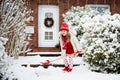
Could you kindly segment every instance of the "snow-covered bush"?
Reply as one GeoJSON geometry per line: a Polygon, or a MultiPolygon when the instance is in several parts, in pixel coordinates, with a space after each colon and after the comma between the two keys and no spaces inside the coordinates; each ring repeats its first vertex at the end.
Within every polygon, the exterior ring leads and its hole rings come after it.
{"type": "Polygon", "coordinates": [[[84,29],[84,23],[88,23],[88,25],[91,24],[92,21],[91,20],[92,17],[96,16],[99,12],[95,10],[92,9],[88,6],[82,7],[79,6],[75,7],[71,7],[71,9],[64,14],[63,13],[64,21],[67,22],[70,28],[70,29],[75,30],[77,31],[77,35],[80,39],[81,37],[82,36],[84,32],[83,27],[84,29]]]}
{"type": "Polygon", "coordinates": [[[102,72],[119,73],[120,73],[120,15],[118,14],[111,15],[110,12],[106,12],[103,14],[98,14],[98,12],[87,7],[72,7],[69,11],[64,14],[64,19],[72,28],[76,29],[75,27],[77,26],[77,30],[78,34],[77,35],[80,41],[81,46],[85,52],[85,56],[84,57],[85,61],[86,61],[90,64],[90,68],[93,70],[99,71],[102,72]]]}
{"type": "Polygon", "coordinates": [[[5,46],[4,46],[8,40],[8,39],[1,37],[0,38],[0,60],[1,62],[2,57],[3,59],[6,54],[4,53],[6,53],[5,50],[5,46]]]}
{"type": "Polygon", "coordinates": [[[89,27],[89,26],[84,28],[85,32],[82,37],[82,41],[83,40],[81,43],[86,51],[86,53],[85,57],[87,62],[89,62],[90,65],[92,70],[95,70],[103,72],[120,73],[120,23],[119,25],[120,21],[120,15],[118,14],[114,14],[116,15],[103,15],[99,16],[101,15],[96,16],[93,18],[94,26],[89,27]],[[84,41],[85,39],[85,43],[84,41]]]}
{"type": "Polygon", "coordinates": [[[3,0],[1,1],[0,2],[0,80],[18,80],[16,79],[10,79],[7,77],[13,74],[13,73],[9,71],[8,70],[10,66],[11,64],[12,66],[12,62],[14,58],[18,58],[19,54],[21,53],[25,53],[31,49],[27,49],[29,48],[27,47],[29,43],[26,39],[27,35],[25,32],[26,22],[27,19],[30,15],[31,11],[28,7],[26,3],[28,1],[26,0],[3,0]]]}
{"type": "Polygon", "coordinates": [[[13,56],[16,58],[17,58],[20,53],[27,53],[25,52],[29,51],[28,47],[27,47],[29,43],[30,42],[26,41],[27,34],[25,32],[26,23],[26,19],[27,19],[30,13],[30,9],[27,8],[26,3],[27,0],[2,0],[1,4],[0,5],[0,18],[1,16],[0,20],[1,18],[0,27],[0,35],[1,37],[5,37],[8,38],[8,41],[6,45],[6,50],[8,53],[8,55],[13,56]]]}
{"type": "Polygon", "coordinates": [[[0,37],[0,80],[2,80],[4,73],[5,64],[4,60],[6,59],[7,55],[5,51],[5,45],[8,40],[7,38],[0,37]]]}

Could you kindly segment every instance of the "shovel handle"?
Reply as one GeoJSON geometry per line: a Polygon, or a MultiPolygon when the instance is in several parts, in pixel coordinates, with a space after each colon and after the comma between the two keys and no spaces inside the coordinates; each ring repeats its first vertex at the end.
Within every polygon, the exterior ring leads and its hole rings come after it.
{"type": "Polygon", "coordinates": [[[56,59],[49,61],[52,62],[65,58],[63,57],[67,57],[65,56],[63,56],[61,57],[60,57],[56,59]]]}

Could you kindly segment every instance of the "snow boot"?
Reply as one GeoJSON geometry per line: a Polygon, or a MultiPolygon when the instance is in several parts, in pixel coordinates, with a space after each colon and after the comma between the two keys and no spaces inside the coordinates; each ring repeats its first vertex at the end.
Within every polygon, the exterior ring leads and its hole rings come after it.
{"type": "Polygon", "coordinates": [[[70,67],[64,67],[63,71],[68,71],[68,68],[70,67]]]}
{"type": "Polygon", "coordinates": [[[69,68],[68,66],[67,72],[72,72],[72,68],[69,68]]]}

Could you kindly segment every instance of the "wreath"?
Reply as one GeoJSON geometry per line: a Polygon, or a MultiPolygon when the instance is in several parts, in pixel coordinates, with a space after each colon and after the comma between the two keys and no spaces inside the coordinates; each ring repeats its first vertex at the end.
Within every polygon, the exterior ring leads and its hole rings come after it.
{"type": "Polygon", "coordinates": [[[44,23],[45,26],[48,27],[48,28],[53,26],[54,22],[53,18],[45,18],[44,23]]]}

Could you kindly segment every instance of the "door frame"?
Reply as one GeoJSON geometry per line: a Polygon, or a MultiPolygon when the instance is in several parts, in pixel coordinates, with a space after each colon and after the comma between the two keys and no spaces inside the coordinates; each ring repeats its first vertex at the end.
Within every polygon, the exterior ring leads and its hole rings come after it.
{"type": "MultiPolygon", "coordinates": [[[[54,24],[58,25],[56,26],[56,30],[54,30],[55,33],[59,33],[59,10],[59,6],[53,5],[38,5],[38,41],[38,47],[56,47],[54,46],[45,46],[41,45],[40,41],[43,41],[41,40],[40,39],[41,34],[42,35],[41,31],[39,31],[40,30],[43,30],[41,28],[41,24],[42,20],[40,20],[41,16],[39,15],[41,11],[40,10],[40,6],[42,10],[42,8],[47,8],[51,7],[52,8],[56,8],[56,11],[58,8],[58,13],[57,11],[58,14],[55,15],[58,16],[58,17],[56,17],[58,21],[54,20],[54,24]]],[[[59,43],[59,39],[58,34],[56,34],[52,35],[57,37],[54,39],[57,39],[53,42],[56,44],[59,43]]],[[[54,25],[53,27],[55,27],[54,25]]]]}

